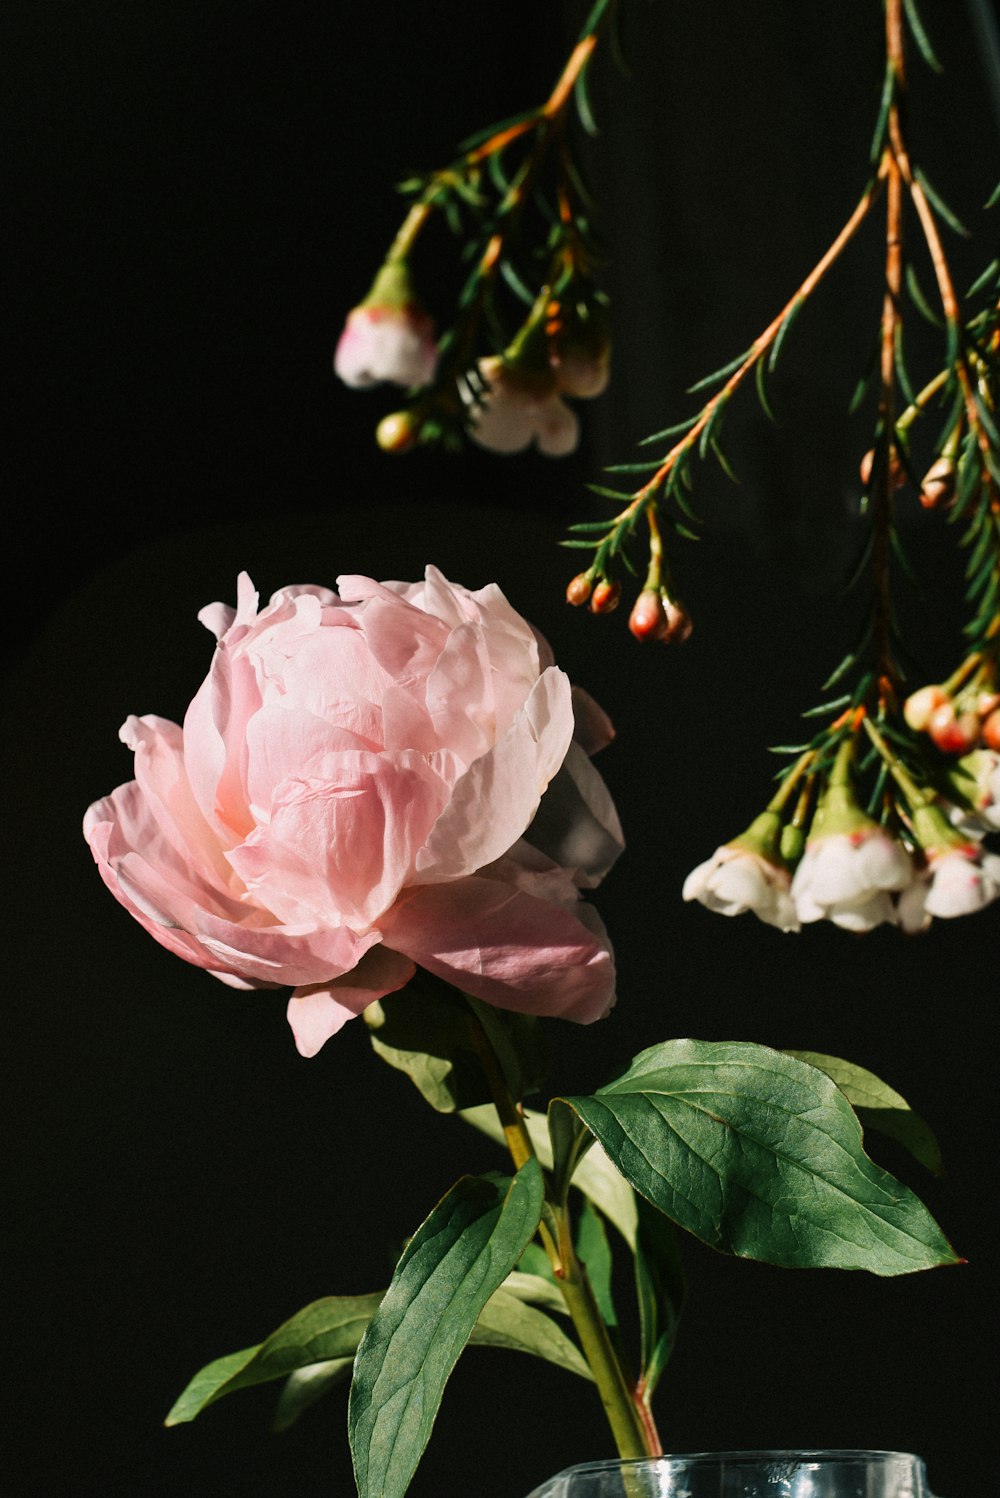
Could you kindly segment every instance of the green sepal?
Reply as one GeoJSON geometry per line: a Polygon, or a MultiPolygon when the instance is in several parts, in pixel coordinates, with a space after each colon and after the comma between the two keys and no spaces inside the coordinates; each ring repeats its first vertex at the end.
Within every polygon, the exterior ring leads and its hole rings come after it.
{"type": "Polygon", "coordinates": [[[462,1178],[437,1205],[410,1240],[396,1268],[391,1285],[363,1335],[356,1358],[349,1402],[348,1427],[359,1498],[403,1498],[431,1433],[447,1380],[485,1305],[517,1263],[539,1226],[545,1188],[538,1161],[531,1157],[513,1178],[496,1175],[462,1178]]]}
{"type": "Polygon", "coordinates": [[[624,1076],[590,1097],[566,1097],[558,1105],[574,1110],[633,1188],[679,1225],[713,1247],[740,1256],[792,1267],[838,1267],[894,1275],[960,1261],[933,1218],[912,1192],[864,1155],[860,1122],[843,1093],[825,1073],[794,1058],[754,1043],[681,1040],[655,1046],[638,1055],[624,1076]]]}
{"type": "Polygon", "coordinates": [[[820,1053],[790,1049],[783,1052],[821,1070],[836,1083],[858,1115],[862,1124],[884,1134],[904,1146],[915,1159],[935,1175],[943,1173],[940,1147],[930,1127],[910,1106],[902,1096],[873,1073],[848,1061],[820,1053]]]}

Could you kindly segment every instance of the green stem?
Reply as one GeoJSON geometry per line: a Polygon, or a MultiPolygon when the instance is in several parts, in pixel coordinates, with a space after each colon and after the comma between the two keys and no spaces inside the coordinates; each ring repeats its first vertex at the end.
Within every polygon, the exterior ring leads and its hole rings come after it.
{"type": "MultiPolygon", "coordinates": [[[[649,1413],[640,1411],[634,1390],[620,1362],[596,1302],[585,1268],[577,1259],[573,1245],[570,1218],[566,1204],[550,1202],[550,1219],[557,1229],[554,1235],[543,1218],[540,1235],[593,1377],[620,1456],[626,1460],[658,1455],[663,1451],[649,1413]]],[[[518,1169],[535,1153],[524,1119],[509,1090],[499,1062],[487,1036],[473,1014],[469,1017],[470,1033],[487,1080],[513,1162],[518,1169]]]]}

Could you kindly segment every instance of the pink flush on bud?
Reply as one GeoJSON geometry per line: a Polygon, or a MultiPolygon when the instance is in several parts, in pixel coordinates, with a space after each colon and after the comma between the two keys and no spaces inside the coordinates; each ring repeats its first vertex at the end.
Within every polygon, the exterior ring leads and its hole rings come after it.
{"type": "Polygon", "coordinates": [[[431,318],[416,306],[394,306],[365,303],[355,308],[349,313],[334,354],[334,371],[344,383],[354,388],[367,388],[383,382],[390,382],[407,388],[425,386],[433,379],[438,358],[431,318]]]}
{"type": "Polygon", "coordinates": [[[899,924],[907,933],[927,929],[933,917],[947,919],[978,912],[1000,896],[1000,856],[987,852],[978,843],[947,846],[929,851],[927,869],[900,897],[898,905],[899,924]]]}

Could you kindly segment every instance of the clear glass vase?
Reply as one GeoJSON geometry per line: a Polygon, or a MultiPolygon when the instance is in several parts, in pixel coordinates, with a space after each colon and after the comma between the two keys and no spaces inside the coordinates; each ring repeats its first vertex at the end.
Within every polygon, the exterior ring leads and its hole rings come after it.
{"type": "Polygon", "coordinates": [[[613,1460],[587,1463],[567,1469],[533,1491],[528,1498],[934,1498],[928,1487],[923,1462],[914,1455],[892,1452],[825,1450],[679,1454],[638,1461],[613,1460]]]}

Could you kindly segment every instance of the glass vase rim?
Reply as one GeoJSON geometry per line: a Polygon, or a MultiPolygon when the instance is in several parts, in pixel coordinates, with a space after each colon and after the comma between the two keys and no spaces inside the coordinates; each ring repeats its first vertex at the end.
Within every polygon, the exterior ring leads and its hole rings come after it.
{"type": "Polygon", "coordinates": [[[894,1459],[924,1467],[923,1459],[914,1453],[898,1450],[867,1448],[800,1447],[796,1448],[777,1448],[685,1451],[669,1451],[657,1456],[631,1459],[611,1457],[577,1464],[566,1470],[573,1472],[612,1470],[623,1468],[654,1467],[660,1463],[673,1462],[727,1461],[734,1462],[786,1461],[790,1460],[831,1462],[864,1461],[869,1463],[874,1460],[883,1464],[894,1459]]]}

